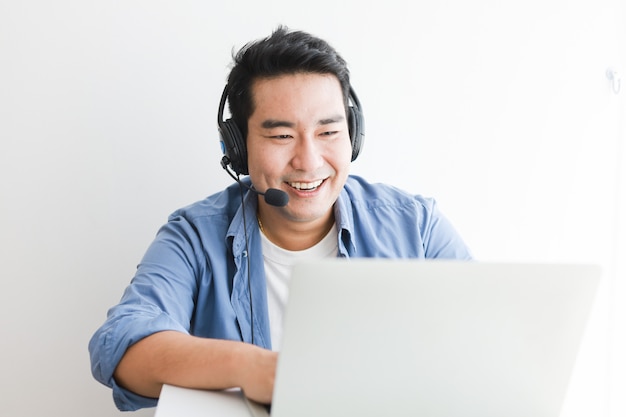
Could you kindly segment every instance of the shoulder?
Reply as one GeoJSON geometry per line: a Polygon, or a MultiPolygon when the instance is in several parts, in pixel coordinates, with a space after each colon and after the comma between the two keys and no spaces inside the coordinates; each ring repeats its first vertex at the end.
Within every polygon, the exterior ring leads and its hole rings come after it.
{"type": "Polygon", "coordinates": [[[377,183],[370,183],[359,177],[353,175],[347,181],[339,201],[339,215],[342,223],[354,236],[354,246],[359,252],[359,256],[471,259],[471,253],[455,229],[439,208],[435,199],[411,193],[389,185],[377,183]]]}
{"type": "Polygon", "coordinates": [[[429,211],[434,208],[435,202],[433,198],[429,198],[418,194],[414,194],[391,185],[380,183],[372,183],[359,176],[351,175],[344,186],[345,196],[355,208],[361,207],[362,208],[373,209],[383,207],[417,207],[429,211]]]}

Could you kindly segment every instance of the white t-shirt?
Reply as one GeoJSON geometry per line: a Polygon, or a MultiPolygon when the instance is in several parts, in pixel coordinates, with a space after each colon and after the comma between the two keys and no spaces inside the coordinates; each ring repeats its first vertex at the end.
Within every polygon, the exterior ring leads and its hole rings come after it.
{"type": "Polygon", "coordinates": [[[262,232],[262,247],[266,280],[268,307],[272,348],[275,352],[279,350],[282,337],[283,323],[283,317],[288,295],[288,288],[293,266],[298,262],[304,260],[336,257],[338,249],[336,224],[332,228],[324,238],[313,247],[299,251],[289,251],[274,245],[262,232]]]}

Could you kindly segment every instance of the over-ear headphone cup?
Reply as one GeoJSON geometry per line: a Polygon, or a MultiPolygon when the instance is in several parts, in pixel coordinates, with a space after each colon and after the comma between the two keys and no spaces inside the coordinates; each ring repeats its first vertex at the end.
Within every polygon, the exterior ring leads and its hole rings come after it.
{"type": "Polygon", "coordinates": [[[247,156],[245,142],[239,129],[232,119],[224,120],[220,125],[220,133],[224,147],[224,154],[228,157],[232,170],[238,175],[248,175],[247,156]]]}
{"type": "Polygon", "coordinates": [[[354,161],[358,156],[361,150],[362,145],[363,141],[364,132],[363,127],[363,116],[361,112],[358,108],[351,106],[349,116],[349,126],[350,138],[352,146],[352,154],[351,161],[354,161]]]}

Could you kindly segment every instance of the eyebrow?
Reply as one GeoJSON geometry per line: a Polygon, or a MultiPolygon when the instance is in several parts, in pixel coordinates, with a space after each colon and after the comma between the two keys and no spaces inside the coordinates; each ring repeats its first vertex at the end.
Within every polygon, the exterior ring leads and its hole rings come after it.
{"type": "Polygon", "coordinates": [[[270,129],[280,127],[285,127],[292,128],[294,127],[294,123],[286,121],[270,119],[269,119],[262,122],[262,127],[265,129],[270,129]]]}
{"type": "MultiPolygon", "coordinates": [[[[269,129],[281,127],[293,128],[296,125],[292,122],[281,120],[272,119],[268,119],[263,121],[261,125],[263,129],[269,129]]],[[[343,121],[345,117],[341,115],[331,117],[319,120],[317,125],[326,125],[343,121]]]]}

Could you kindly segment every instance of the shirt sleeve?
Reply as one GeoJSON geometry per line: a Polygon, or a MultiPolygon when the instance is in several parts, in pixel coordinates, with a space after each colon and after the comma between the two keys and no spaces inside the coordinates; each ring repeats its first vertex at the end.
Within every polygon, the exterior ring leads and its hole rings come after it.
{"type": "Polygon", "coordinates": [[[113,397],[116,405],[120,410],[129,411],[156,405],[157,399],[142,397],[120,387],[113,378],[113,374],[120,360],[129,347],[140,340],[157,332],[170,330],[188,333],[197,289],[197,275],[199,267],[195,254],[200,243],[190,224],[180,218],[169,222],[161,228],[138,267],[135,276],[125,291],[119,304],[109,310],[106,321],[95,333],[89,343],[92,374],[97,380],[113,389],[113,397]]]}
{"type": "Polygon", "coordinates": [[[423,208],[422,219],[422,223],[420,227],[424,242],[425,258],[431,258],[466,260],[472,260],[473,256],[469,248],[447,217],[441,212],[435,200],[416,197],[423,208]]]}

